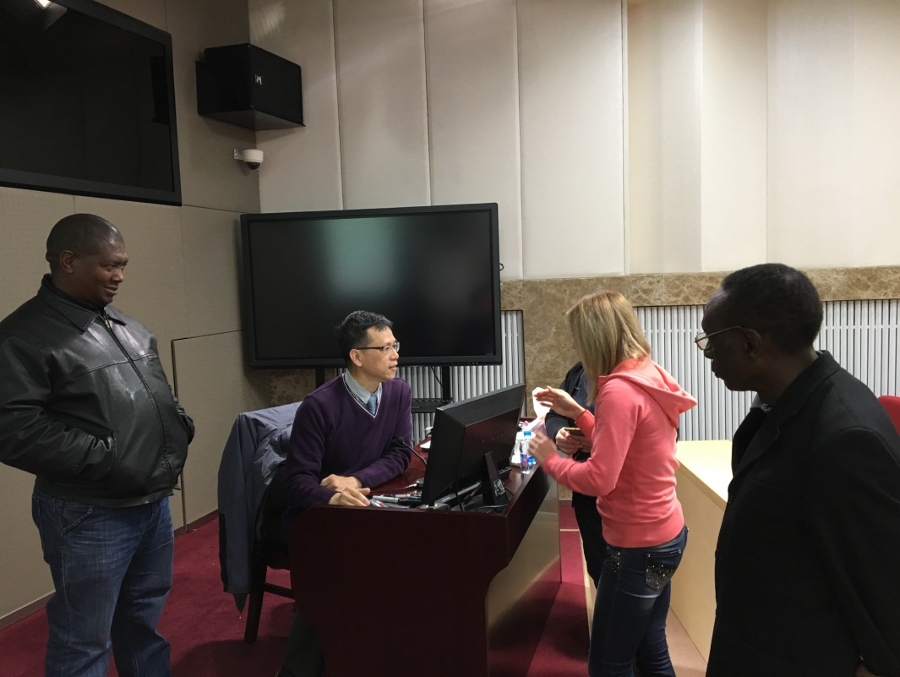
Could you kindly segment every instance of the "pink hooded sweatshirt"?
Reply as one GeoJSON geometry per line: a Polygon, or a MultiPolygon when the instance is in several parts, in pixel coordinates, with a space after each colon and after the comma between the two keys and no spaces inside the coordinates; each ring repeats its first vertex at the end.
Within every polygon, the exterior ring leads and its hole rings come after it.
{"type": "Polygon", "coordinates": [[[612,546],[627,548],[636,548],[660,545],[676,537],[684,525],[682,509],[676,495],[675,472],[679,465],[675,457],[676,430],[679,416],[698,403],[664,370],[648,358],[642,360],[629,359],[622,362],[607,376],[599,376],[595,415],[586,410],[575,422],[582,432],[593,441],[591,455],[583,464],[554,454],[542,464],[546,472],[560,482],[583,494],[597,496],[597,508],[602,518],[604,539],[612,546]]]}

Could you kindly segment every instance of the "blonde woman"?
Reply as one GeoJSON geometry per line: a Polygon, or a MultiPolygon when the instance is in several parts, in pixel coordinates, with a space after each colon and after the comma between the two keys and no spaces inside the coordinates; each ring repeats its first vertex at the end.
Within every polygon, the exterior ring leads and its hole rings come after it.
{"type": "Polygon", "coordinates": [[[592,442],[591,456],[582,464],[559,455],[552,440],[540,434],[531,444],[531,451],[548,474],[577,492],[597,496],[597,508],[602,517],[604,538],[608,545],[595,603],[589,659],[590,677],[632,677],[636,653],[641,675],[674,677],[664,630],[670,597],[670,579],[680,562],[688,538],[681,507],[675,492],[675,443],[679,416],[697,404],[650,356],[651,351],[629,302],[618,292],[606,291],[583,297],[566,315],[575,346],[586,372],[595,411],[593,415],[563,390],[549,387],[537,394],[538,400],[571,419],[592,442]]]}

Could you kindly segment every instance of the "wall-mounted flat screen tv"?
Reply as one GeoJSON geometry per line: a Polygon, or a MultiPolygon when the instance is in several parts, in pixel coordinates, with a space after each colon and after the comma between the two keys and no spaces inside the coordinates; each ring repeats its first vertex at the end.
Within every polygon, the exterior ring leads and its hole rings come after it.
{"type": "Polygon", "coordinates": [[[91,0],[57,0],[49,3],[30,0],[0,0],[0,185],[168,204],[182,204],[177,145],[171,35],[91,0]]]}
{"type": "Polygon", "coordinates": [[[241,216],[246,336],[250,367],[258,368],[342,367],[343,361],[336,344],[334,329],[349,312],[361,309],[383,314],[394,323],[394,334],[400,342],[400,365],[500,364],[502,360],[497,203],[315,212],[247,214],[241,216]]]}

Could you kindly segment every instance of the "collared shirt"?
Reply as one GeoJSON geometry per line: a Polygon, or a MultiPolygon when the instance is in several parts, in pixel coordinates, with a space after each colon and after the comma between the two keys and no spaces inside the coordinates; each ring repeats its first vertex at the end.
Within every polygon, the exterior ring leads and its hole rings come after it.
{"type": "MultiPolygon", "coordinates": [[[[364,408],[368,410],[368,403],[369,399],[372,394],[364,387],[357,382],[352,376],[348,370],[343,373],[344,383],[348,391],[359,404],[364,408]]],[[[382,394],[382,385],[380,384],[375,392],[376,400],[376,410],[380,402],[382,394]]]]}
{"type": "Polygon", "coordinates": [[[769,414],[772,410],[772,406],[767,404],[762,401],[758,394],[755,394],[753,399],[751,403],[751,409],[755,409],[754,408],[762,410],[765,414],[769,414]]]}

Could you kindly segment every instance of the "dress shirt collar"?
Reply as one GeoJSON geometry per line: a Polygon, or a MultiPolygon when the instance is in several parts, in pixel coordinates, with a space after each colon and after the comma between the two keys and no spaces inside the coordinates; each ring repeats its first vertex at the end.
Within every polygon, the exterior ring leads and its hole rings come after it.
{"type": "MultiPolygon", "coordinates": [[[[371,393],[364,387],[355,380],[348,370],[343,373],[343,379],[348,391],[353,397],[358,402],[366,409],[371,393]]],[[[377,402],[379,406],[382,394],[382,384],[380,384],[375,392],[377,402]]]]}

